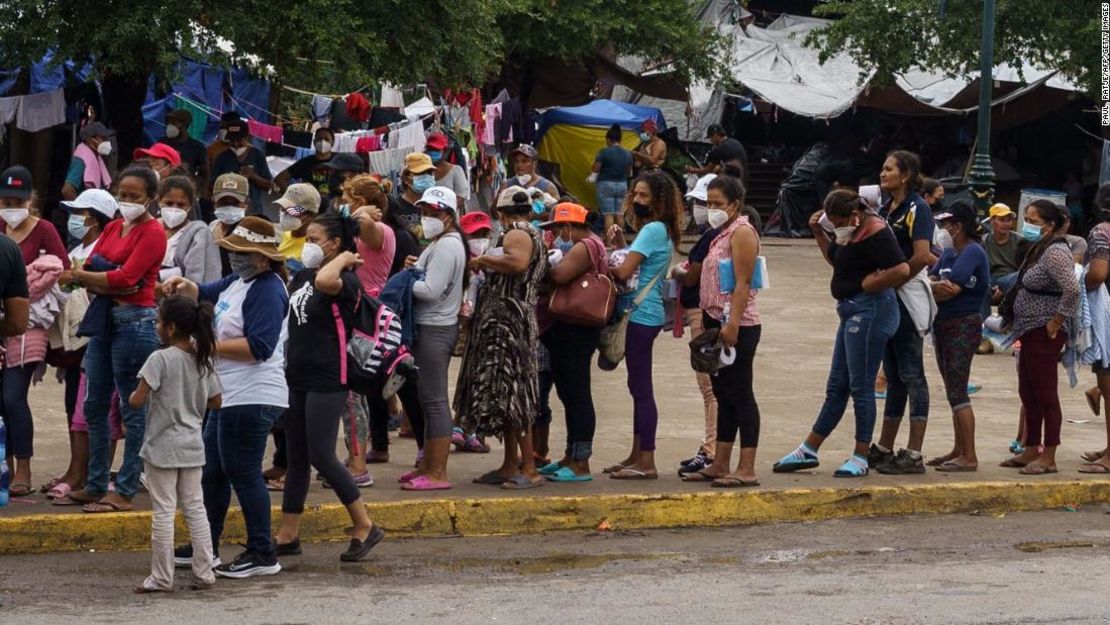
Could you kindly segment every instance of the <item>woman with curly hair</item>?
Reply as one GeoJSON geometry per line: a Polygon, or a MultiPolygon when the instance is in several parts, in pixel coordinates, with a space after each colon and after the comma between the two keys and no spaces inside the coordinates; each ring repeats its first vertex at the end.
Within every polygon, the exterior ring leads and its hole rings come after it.
{"type": "MultiPolygon", "coordinates": [[[[627,382],[634,404],[633,441],[631,452],[624,461],[605,469],[612,479],[658,479],[658,473],[654,462],[655,436],[658,423],[658,411],[654,397],[652,379],[652,353],[654,342],[665,322],[663,299],[664,275],[669,269],[672,251],[680,239],[680,219],[683,205],[678,187],[666,174],[659,171],[648,171],[637,178],[626,200],[625,213],[631,211],[633,225],[639,231],[623,263],[610,269],[615,281],[627,281],[639,272],[635,290],[624,296],[617,306],[622,311],[631,310],[626,337],[627,382]],[[646,296],[636,304],[639,296],[646,291],[646,296]]],[[[626,247],[623,230],[619,225],[613,225],[608,232],[611,244],[619,250],[626,247]]]]}

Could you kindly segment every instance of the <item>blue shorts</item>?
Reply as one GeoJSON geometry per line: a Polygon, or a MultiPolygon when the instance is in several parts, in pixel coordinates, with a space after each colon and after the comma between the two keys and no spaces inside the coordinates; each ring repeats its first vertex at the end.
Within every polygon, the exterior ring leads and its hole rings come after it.
{"type": "Polygon", "coordinates": [[[626,182],[622,181],[599,181],[597,184],[597,199],[599,212],[603,215],[614,215],[619,214],[623,207],[624,201],[628,191],[628,186],[626,182]]]}

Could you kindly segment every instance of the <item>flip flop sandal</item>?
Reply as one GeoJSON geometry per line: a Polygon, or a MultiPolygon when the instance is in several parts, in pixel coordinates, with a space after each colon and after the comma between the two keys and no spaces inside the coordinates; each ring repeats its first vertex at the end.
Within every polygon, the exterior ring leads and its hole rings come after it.
{"type": "Polygon", "coordinates": [[[622,469],[624,470],[609,474],[611,479],[622,480],[654,480],[658,479],[658,472],[647,472],[629,468],[622,469]]]}
{"type": "Polygon", "coordinates": [[[40,486],[39,492],[43,493],[47,493],[59,484],[62,483],[62,479],[64,476],[60,475],[53,478],[46,483],[40,486]]]}
{"type": "Polygon", "coordinates": [[[512,479],[505,477],[494,470],[484,474],[473,480],[473,483],[478,484],[501,486],[512,479]]]}
{"type": "Polygon", "coordinates": [[[953,473],[958,472],[976,472],[978,467],[970,467],[957,464],[951,461],[947,461],[935,467],[935,470],[939,472],[953,473]]]}
{"type": "Polygon", "coordinates": [[[86,502],[77,500],[67,495],[66,497],[58,498],[53,500],[53,505],[58,506],[71,506],[71,507],[87,505],[92,502],[86,502]]]}
{"type": "Polygon", "coordinates": [[[451,482],[439,482],[433,481],[425,476],[419,476],[401,485],[401,490],[412,491],[425,491],[448,490],[452,488],[451,482]]]}
{"type": "Polygon", "coordinates": [[[134,509],[131,504],[121,505],[112,503],[107,501],[102,500],[97,502],[87,504],[82,507],[82,512],[92,514],[116,512],[128,512],[134,509]]]}
{"type": "Polygon", "coordinates": [[[610,474],[619,472],[632,465],[626,465],[618,463],[607,467],[603,468],[602,472],[606,474],[610,474]]]}
{"type": "Polygon", "coordinates": [[[1078,470],[1079,473],[1090,474],[1110,474],[1110,467],[1096,463],[1089,463],[1080,466],[1078,470]]]}
{"type": "Polygon", "coordinates": [[[688,472],[680,473],[681,481],[686,482],[712,482],[719,477],[705,474],[703,471],[696,471],[694,472],[688,472]]]}
{"type": "Polygon", "coordinates": [[[9,489],[9,495],[12,497],[22,497],[27,496],[35,492],[35,491],[30,482],[26,483],[12,483],[9,489]]]}
{"type": "Polygon", "coordinates": [[[751,480],[751,481],[733,477],[724,477],[713,480],[711,487],[722,488],[733,488],[756,487],[760,485],[759,480],[751,480]]]}
{"type": "Polygon", "coordinates": [[[593,480],[592,474],[576,475],[571,467],[561,467],[555,472],[547,476],[547,479],[553,482],[588,482],[593,480]]]}
{"type": "Polygon", "coordinates": [[[266,487],[268,491],[279,492],[284,491],[285,482],[284,478],[277,478],[277,479],[266,480],[266,487]]]}
{"type": "Polygon", "coordinates": [[[1098,462],[1103,456],[1102,450],[1097,451],[1092,451],[1081,453],[1080,458],[1086,463],[1093,464],[1098,462]]]}
{"type": "Polygon", "coordinates": [[[951,461],[955,457],[945,455],[947,456],[939,456],[932,458],[925,462],[925,466],[930,466],[937,467],[942,466],[947,463],[951,461]]]}
{"type": "Polygon", "coordinates": [[[1092,390],[1087,390],[1084,394],[1088,405],[1092,413],[1097,417],[1100,413],[1100,396],[1096,391],[1093,395],[1092,390]]]}
{"type": "MultiPolygon", "coordinates": [[[[90,495],[82,489],[75,491],[73,491],[65,498],[76,503],[72,505],[82,505],[98,502],[105,495],[90,495]],[[77,494],[81,492],[81,496],[77,494]]],[[[64,505],[70,505],[72,504],[61,504],[64,505]]]]}
{"type": "Polygon", "coordinates": [[[1019,474],[1026,475],[1040,475],[1053,474],[1059,472],[1056,468],[1034,463],[1030,463],[1018,471],[1019,474]]]}
{"type": "Polygon", "coordinates": [[[466,440],[465,446],[461,450],[470,453],[476,453],[483,454],[490,453],[490,447],[474,435],[466,440]]]}
{"type": "Polygon", "coordinates": [[[402,484],[403,484],[412,480],[420,476],[418,471],[414,470],[402,474],[397,481],[402,484]]]}
{"type": "Polygon", "coordinates": [[[542,476],[548,476],[553,475],[559,471],[563,467],[557,462],[552,462],[545,465],[538,469],[538,473],[542,476]]]}
{"type": "Polygon", "coordinates": [[[543,478],[534,481],[530,478],[522,474],[519,474],[514,476],[500,485],[501,488],[507,490],[524,490],[536,488],[543,486],[546,482],[543,478]]]}
{"type": "Polygon", "coordinates": [[[60,482],[52,487],[46,494],[46,499],[54,500],[67,497],[72,490],[72,486],[65,482],[60,482]]]}
{"type": "Polygon", "coordinates": [[[1016,458],[1010,458],[1000,463],[999,466],[1005,468],[1022,468],[1026,467],[1030,463],[1026,463],[1016,460],[1016,458]]]}

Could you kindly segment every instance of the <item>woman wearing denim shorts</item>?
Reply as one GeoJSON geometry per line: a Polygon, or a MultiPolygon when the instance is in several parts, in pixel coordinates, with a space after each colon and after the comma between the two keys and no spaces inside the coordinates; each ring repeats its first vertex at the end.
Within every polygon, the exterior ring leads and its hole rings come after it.
{"type": "Polygon", "coordinates": [[[622,133],[620,124],[613,124],[606,134],[607,146],[598,152],[592,169],[596,177],[598,210],[604,217],[605,232],[616,222],[616,217],[622,209],[628,190],[627,181],[631,174],[633,159],[631,153],[620,145],[622,133]]]}

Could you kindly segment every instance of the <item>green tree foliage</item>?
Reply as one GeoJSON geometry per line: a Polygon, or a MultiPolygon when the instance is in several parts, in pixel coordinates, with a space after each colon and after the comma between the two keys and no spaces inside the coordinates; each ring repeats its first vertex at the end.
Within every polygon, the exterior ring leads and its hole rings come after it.
{"type": "MultiPolygon", "coordinates": [[[[835,19],[828,27],[811,32],[805,44],[821,49],[822,60],[840,52],[848,52],[861,67],[877,69],[876,80],[889,82],[894,74],[917,68],[942,71],[952,75],[977,74],[979,66],[983,3],[977,0],[836,0],[815,8],[814,14],[835,19]]],[[[1027,0],[996,0],[994,60],[996,64],[1010,64],[1018,68],[1025,61],[1046,68],[1058,69],[1095,97],[1097,93],[1099,59],[1099,3],[1086,0],[1058,0],[1034,2],[1027,0]]]]}

